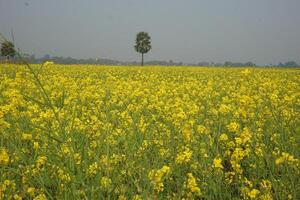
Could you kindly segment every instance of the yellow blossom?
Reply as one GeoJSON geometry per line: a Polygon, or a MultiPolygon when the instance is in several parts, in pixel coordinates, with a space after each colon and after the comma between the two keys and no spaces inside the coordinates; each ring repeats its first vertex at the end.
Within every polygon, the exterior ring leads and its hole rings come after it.
{"type": "Polygon", "coordinates": [[[33,148],[36,150],[40,149],[39,148],[39,143],[37,142],[33,142],[33,148]]]}
{"type": "Polygon", "coordinates": [[[201,191],[200,188],[199,188],[195,178],[192,173],[188,173],[187,176],[188,178],[186,184],[187,189],[189,189],[193,194],[197,195],[201,195],[201,191]]]}
{"type": "Polygon", "coordinates": [[[33,199],[34,200],[47,200],[46,196],[44,195],[46,194],[40,194],[33,199]]]}
{"type": "Polygon", "coordinates": [[[257,197],[260,192],[260,191],[256,189],[252,189],[249,193],[248,191],[248,196],[252,199],[258,198],[257,197]]]}
{"type": "Polygon", "coordinates": [[[213,161],[213,166],[216,168],[223,169],[224,168],[222,164],[222,159],[220,158],[215,158],[213,161]]]}
{"type": "Polygon", "coordinates": [[[45,164],[47,160],[47,157],[45,156],[39,156],[36,162],[36,167],[38,168],[42,168],[45,164]]]}
{"type": "Polygon", "coordinates": [[[0,149],[0,165],[7,165],[9,162],[9,156],[6,149],[0,149]]]}
{"type": "Polygon", "coordinates": [[[186,147],[181,153],[180,151],[178,155],[177,153],[176,162],[176,163],[181,164],[188,163],[190,160],[192,156],[193,152],[193,151],[186,147]]]}
{"type": "Polygon", "coordinates": [[[32,197],[34,197],[35,193],[35,188],[34,187],[30,187],[27,189],[27,193],[32,197]]]}
{"type": "Polygon", "coordinates": [[[151,170],[148,175],[149,178],[151,182],[154,187],[154,189],[158,192],[162,192],[164,190],[164,186],[163,181],[165,177],[170,171],[170,167],[168,166],[164,166],[160,169],[156,170],[151,170]]]}
{"type": "Polygon", "coordinates": [[[224,133],[220,135],[219,140],[220,141],[227,141],[228,140],[228,136],[224,133]]]}
{"type": "Polygon", "coordinates": [[[295,157],[289,154],[290,153],[282,152],[282,156],[276,159],[275,162],[276,165],[279,165],[285,162],[290,163],[294,163],[298,164],[299,160],[294,158],[295,157]]]}
{"type": "Polygon", "coordinates": [[[109,189],[112,183],[111,179],[109,177],[105,176],[103,176],[100,181],[100,185],[102,189],[107,190],[109,189]]]}
{"type": "Polygon", "coordinates": [[[97,173],[98,167],[98,163],[95,162],[89,166],[87,172],[88,175],[91,176],[95,175],[97,173]]]}

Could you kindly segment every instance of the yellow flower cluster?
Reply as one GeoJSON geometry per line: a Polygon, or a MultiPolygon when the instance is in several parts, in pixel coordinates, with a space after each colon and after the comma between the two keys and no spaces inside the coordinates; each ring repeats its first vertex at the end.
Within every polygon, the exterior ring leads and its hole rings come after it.
{"type": "Polygon", "coordinates": [[[231,123],[227,125],[228,130],[232,132],[237,132],[238,128],[239,128],[239,124],[238,124],[235,122],[231,122],[231,123]]]}
{"type": "Polygon", "coordinates": [[[47,157],[45,156],[39,156],[37,160],[36,161],[36,166],[38,169],[42,168],[45,164],[47,160],[47,157]]]}
{"type": "Polygon", "coordinates": [[[194,195],[197,196],[199,196],[201,195],[201,189],[199,188],[196,180],[192,173],[188,173],[187,176],[186,187],[189,191],[191,193],[187,195],[190,197],[194,195]]]}
{"type": "Polygon", "coordinates": [[[192,150],[191,150],[187,147],[186,147],[181,151],[179,152],[176,158],[176,163],[181,164],[188,163],[191,159],[193,153],[192,150]]]}
{"type": "Polygon", "coordinates": [[[287,163],[294,164],[298,165],[299,164],[299,160],[295,158],[293,158],[295,157],[286,152],[282,152],[281,156],[275,160],[276,165],[280,165],[286,162],[287,163]]]}
{"type": "Polygon", "coordinates": [[[110,178],[106,176],[102,176],[104,177],[101,177],[100,184],[101,188],[105,190],[109,190],[110,186],[111,186],[112,182],[110,178]]]}
{"type": "Polygon", "coordinates": [[[166,166],[164,166],[160,169],[156,170],[151,170],[148,175],[148,176],[151,182],[154,187],[154,190],[159,193],[160,191],[161,193],[164,189],[164,185],[163,182],[165,177],[170,171],[170,167],[166,166]]]}
{"type": "Polygon", "coordinates": [[[220,158],[215,158],[213,161],[213,166],[216,168],[223,169],[224,168],[222,164],[222,159],[220,158]]]}
{"type": "Polygon", "coordinates": [[[9,156],[6,149],[0,149],[0,165],[7,165],[9,162],[9,156]]]}

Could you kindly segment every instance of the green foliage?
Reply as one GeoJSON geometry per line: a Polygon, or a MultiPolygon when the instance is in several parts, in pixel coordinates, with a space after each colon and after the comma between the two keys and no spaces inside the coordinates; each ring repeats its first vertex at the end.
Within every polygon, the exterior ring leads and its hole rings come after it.
{"type": "Polygon", "coordinates": [[[14,46],[14,44],[12,42],[6,41],[2,43],[1,46],[1,56],[4,56],[8,58],[9,59],[10,57],[14,57],[16,53],[14,46]]]}

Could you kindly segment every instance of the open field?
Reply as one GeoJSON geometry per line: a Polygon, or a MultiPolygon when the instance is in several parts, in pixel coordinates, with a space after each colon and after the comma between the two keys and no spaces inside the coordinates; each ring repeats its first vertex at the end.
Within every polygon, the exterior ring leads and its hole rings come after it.
{"type": "Polygon", "coordinates": [[[73,66],[53,65],[41,67],[33,65],[33,72],[24,66],[0,65],[0,199],[172,199],[300,199],[300,120],[300,69],[271,69],[172,67],[127,67],[73,66]]]}

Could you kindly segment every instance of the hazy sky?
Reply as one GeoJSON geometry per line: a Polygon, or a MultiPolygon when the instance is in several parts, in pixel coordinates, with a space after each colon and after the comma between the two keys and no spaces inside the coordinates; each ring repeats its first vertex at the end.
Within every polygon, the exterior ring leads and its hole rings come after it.
{"type": "Polygon", "coordinates": [[[133,49],[136,33],[140,31],[147,31],[152,39],[152,51],[146,55],[146,60],[168,60],[189,62],[212,61],[216,62],[233,61],[240,62],[252,61],[259,64],[266,64],[282,62],[293,60],[300,62],[300,0],[0,0],[0,30],[7,38],[11,38],[10,31],[13,27],[15,38],[16,46],[24,52],[42,56],[46,54],[53,56],[69,56],[79,58],[108,58],[126,61],[140,60],[140,56],[133,49]]]}

